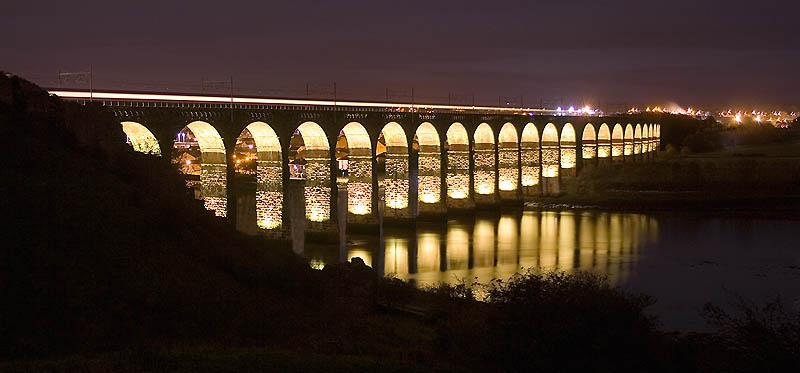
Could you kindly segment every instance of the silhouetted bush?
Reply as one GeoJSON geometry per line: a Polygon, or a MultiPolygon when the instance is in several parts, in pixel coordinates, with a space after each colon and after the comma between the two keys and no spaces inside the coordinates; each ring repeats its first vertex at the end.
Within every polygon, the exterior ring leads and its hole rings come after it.
{"type": "MultiPolygon", "coordinates": [[[[653,318],[645,314],[645,308],[654,303],[649,297],[625,293],[611,286],[603,276],[587,273],[568,274],[561,272],[529,272],[517,275],[506,281],[495,280],[479,287],[478,291],[485,295],[485,304],[477,304],[470,307],[461,306],[442,321],[439,329],[441,344],[444,349],[460,358],[471,360],[476,364],[501,367],[505,371],[628,371],[656,367],[662,364],[658,355],[660,339],[653,318]]],[[[463,289],[463,285],[443,286],[437,288],[436,293],[463,300],[462,295],[473,293],[463,289]]]]}
{"type": "Polygon", "coordinates": [[[702,364],[708,371],[743,372],[785,372],[796,371],[800,365],[800,310],[791,310],[779,299],[758,305],[739,298],[735,303],[733,313],[715,305],[707,304],[704,311],[707,320],[718,329],[706,342],[703,349],[712,351],[706,355],[714,359],[703,359],[702,364]]]}

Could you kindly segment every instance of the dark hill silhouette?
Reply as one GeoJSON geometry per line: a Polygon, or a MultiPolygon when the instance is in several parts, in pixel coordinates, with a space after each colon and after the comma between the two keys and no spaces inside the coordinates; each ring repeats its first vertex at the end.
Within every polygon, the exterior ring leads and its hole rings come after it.
{"type": "Polygon", "coordinates": [[[185,339],[243,338],[239,331],[250,329],[263,333],[265,328],[247,328],[248,323],[292,313],[288,309],[314,295],[313,274],[305,262],[287,249],[236,233],[229,225],[210,215],[191,197],[166,161],[132,152],[124,143],[119,124],[109,114],[95,107],[64,102],[23,80],[4,73],[0,78],[0,122],[2,147],[5,151],[2,173],[3,241],[0,251],[0,285],[4,306],[0,315],[1,355],[12,356],[83,351],[185,339]]]}

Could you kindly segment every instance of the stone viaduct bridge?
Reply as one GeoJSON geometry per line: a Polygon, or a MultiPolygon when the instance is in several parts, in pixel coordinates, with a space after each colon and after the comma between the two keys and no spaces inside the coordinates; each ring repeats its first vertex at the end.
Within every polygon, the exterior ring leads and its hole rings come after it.
{"type": "Polygon", "coordinates": [[[583,169],[599,162],[648,161],[661,144],[659,123],[629,123],[625,116],[609,117],[523,108],[281,99],[145,93],[68,91],[50,90],[63,99],[99,102],[116,116],[126,139],[136,151],[162,156],[181,171],[198,199],[219,217],[226,217],[242,231],[274,237],[299,239],[298,235],[335,233],[338,222],[356,226],[370,226],[383,219],[394,220],[431,217],[504,203],[520,203],[545,195],[555,195],[583,169]]]}

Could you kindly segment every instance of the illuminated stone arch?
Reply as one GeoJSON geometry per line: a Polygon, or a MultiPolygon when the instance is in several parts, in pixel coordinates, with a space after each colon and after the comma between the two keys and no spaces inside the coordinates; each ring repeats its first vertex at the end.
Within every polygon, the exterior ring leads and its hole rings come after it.
{"type": "Polygon", "coordinates": [[[521,170],[521,181],[523,187],[531,187],[539,185],[541,166],[539,133],[535,123],[527,123],[523,129],[520,148],[521,170]]]}
{"type": "Polygon", "coordinates": [[[465,128],[461,123],[456,122],[451,124],[446,133],[447,147],[447,179],[446,181],[448,197],[455,200],[461,200],[470,198],[469,186],[470,182],[469,171],[469,139],[468,134],[465,128]]]}
{"type": "Polygon", "coordinates": [[[649,139],[648,132],[649,124],[642,124],[641,129],[641,154],[645,154],[650,151],[649,150],[649,139]]]}
{"type": "Polygon", "coordinates": [[[382,168],[381,178],[378,178],[384,189],[386,212],[386,216],[405,216],[408,211],[408,203],[409,182],[408,141],[404,130],[397,122],[391,122],[386,124],[380,134],[376,150],[376,155],[382,168]]]}
{"type": "Polygon", "coordinates": [[[609,127],[605,122],[599,128],[598,132],[597,141],[597,154],[598,158],[607,158],[611,156],[611,133],[609,127]]]}
{"type": "Polygon", "coordinates": [[[187,186],[195,190],[195,197],[202,200],[206,209],[213,211],[216,216],[225,217],[227,212],[227,174],[226,151],[223,141],[217,130],[209,123],[201,121],[195,121],[190,123],[179,132],[174,143],[175,156],[172,161],[180,166],[180,170],[187,178],[187,186]]]}
{"type": "Polygon", "coordinates": [[[441,150],[439,134],[434,125],[428,122],[424,122],[416,129],[414,140],[414,144],[418,152],[418,201],[420,205],[440,203],[441,197],[441,150]]]}
{"type": "Polygon", "coordinates": [[[363,125],[357,122],[350,122],[343,127],[338,136],[336,148],[336,155],[339,169],[346,177],[347,201],[347,209],[349,214],[358,215],[368,215],[372,213],[372,149],[370,137],[363,125]]]}
{"type": "Polygon", "coordinates": [[[624,156],[629,156],[633,155],[634,147],[634,127],[630,123],[625,127],[624,138],[624,147],[623,152],[624,156]]]}
{"type": "Polygon", "coordinates": [[[282,180],[283,164],[280,141],[275,131],[269,124],[260,121],[251,123],[245,127],[237,139],[233,157],[236,173],[255,177],[256,185],[256,225],[262,229],[274,229],[282,227],[283,211],[283,195],[282,180]]]}
{"type": "Polygon", "coordinates": [[[634,130],[634,154],[641,154],[642,152],[642,129],[641,125],[637,123],[634,130]]]}
{"type": "Polygon", "coordinates": [[[297,127],[292,136],[289,148],[289,166],[290,178],[305,180],[304,191],[305,216],[308,221],[316,223],[328,222],[331,218],[331,174],[329,153],[330,147],[327,136],[321,126],[314,122],[304,122],[297,127]]]}
{"type": "Polygon", "coordinates": [[[481,123],[476,129],[473,135],[474,147],[474,191],[476,195],[491,195],[495,193],[495,174],[496,170],[495,153],[495,144],[494,133],[489,124],[485,123],[481,123]]]}
{"type": "Polygon", "coordinates": [[[123,131],[126,136],[126,142],[132,146],[133,150],[141,153],[161,156],[161,150],[157,140],[150,130],[140,123],[129,121],[121,122],[123,131]]]}
{"type": "Polygon", "coordinates": [[[499,135],[499,145],[498,156],[499,160],[498,175],[498,187],[500,191],[515,191],[518,189],[519,169],[519,139],[516,128],[512,123],[505,123],[501,128],[499,135]]]}
{"type": "Polygon", "coordinates": [[[587,123],[584,127],[582,135],[582,159],[593,159],[597,157],[597,139],[596,132],[594,127],[591,123],[587,123]]]}
{"type": "Polygon", "coordinates": [[[647,127],[647,136],[646,134],[647,140],[647,150],[648,152],[652,152],[655,148],[654,146],[655,142],[653,136],[653,124],[648,124],[647,127]]]}
{"type": "Polygon", "coordinates": [[[619,158],[623,157],[624,151],[624,130],[621,124],[617,123],[613,128],[611,139],[611,152],[612,158],[619,158]]]}
{"type": "Polygon", "coordinates": [[[543,130],[542,135],[541,147],[542,169],[542,177],[547,178],[557,178],[559,175],[560,157],[559,140],[559,136],[557,128],[553,123],[548,123],[543,130]]]}
{"type": "Polygon", "coordinates": [[[656,123],[654,132],[655,132],[654,136],[655,144],[656,145],[655,150],[660,150],[660,141],[661,139],[660,124],[657,124],[656,123]]]}
{"type": "Polygon", "coordinates": [[[562,129],[560,140],[560,147],[561,151],[560,160],[561,169],[574,169],[576,166],[577,151],[576,150],[576,134],[574,128],[571,123],[566,123],[562,129]]]}

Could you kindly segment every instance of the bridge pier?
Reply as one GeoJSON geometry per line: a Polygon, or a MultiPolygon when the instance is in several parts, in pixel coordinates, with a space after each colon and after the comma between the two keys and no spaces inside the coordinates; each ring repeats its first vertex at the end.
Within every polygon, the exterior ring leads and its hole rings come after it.
{"type": "Polygon", "coordinates": [[[537,183],[537,184],[529,186],[522,186],[522,197],[523,201],[533,201],[540,197],[541,197],[543,188],[542,189],[542,184],[543,180],[541,177],[537,183]]]}
{"type": "Polygon", "coordinates": [[[556,177],[546,177],[542,178],[542,194],[546,196],[558,196],[561,192],[561,188],[560,179],[557,175],[556,177]]]}

